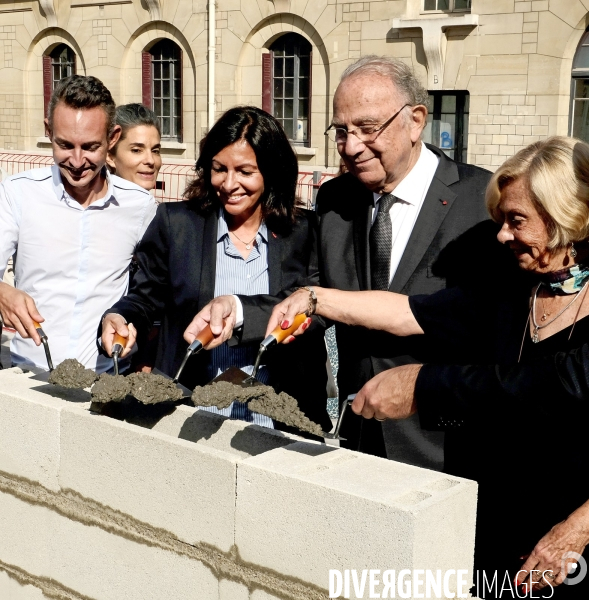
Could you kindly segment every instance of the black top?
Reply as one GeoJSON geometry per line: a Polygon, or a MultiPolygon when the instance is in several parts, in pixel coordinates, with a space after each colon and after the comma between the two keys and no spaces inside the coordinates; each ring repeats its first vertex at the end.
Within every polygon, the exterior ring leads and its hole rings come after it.
{"type": "MultiPolygon", "coordinates": [[[[139,269],[134,277],[128,294],[107,311],[118,313],[134,324],[140,334],[145,334],[155,319],[162,319],[162,324],[155,367],[173,377],[186,353],[187,344],[183,338],[183,332],[196,314],[214,297],[218,218],[216,210],[206,216],[200,215],[196,201],[160,204],[136,252],[139,269]]],[[[291,232],[287,236],[272,232],[268,239],[268,261],[269,295],[240,296],[244,309],[244,325],[230,344],[260,344],[273,306],[299,286],[306,285],[316,270],[315,246],[316,214],[302,210],[291,232]]],[[[267,352],[263,362],[267,363],[271,383],[277,390],[286,392],[296,398],[302,411],[312,420],[326,429],[332,426],[326,408],[326,351],[322,327],[311,327],[297,344],[276,346],[267,352]]],[[[204,350],[188,359],[179,382],[191,389],[208,382],[208,353],[204,350]]]]}
{"type": "MultiPolygon", "coordinates": [[[[423,381],[424,378],[451,377],[452,371],[429,371],[425,366],[420,388],[416,393],[421,424],[426,429],[443,429],[447,431],[446,472],[474,479],[479,483],[476,561],[478,569],[518,569],[523,563],[520,557],[531,552],[538,541],[556,524],[589,499],[589,479],[586,475],[589,453],[586,441],[589,408],[559,386],[546,386],[544,376],[537,377],[538,385],[531,381],[523,394],[498,394],[487,382],[479,367],[466,367],[461,370],[461,379],[438,387],[439,394],[422,393],[430,385],[435,390],[437,381],[423,381]],[[479,380],[478,395],[473,393],[479,380]]],[[[411,308],[432,348],[448,348],[447,353],[437,362],[488,365],[487,369],[507,369],[516,364],[521,350],[521,363],[543,370],[555,354],[580,347],[589,337],[589,316],[536,344],[532,342],[527,323],[531,285],[531,279],[522,276],[521,286],[475,295],[457,289],[445,290],[430,296],[410,297],[411,308]]],[[[562,586],[569,589],[579,591],[580,586],[562,586]]]]}

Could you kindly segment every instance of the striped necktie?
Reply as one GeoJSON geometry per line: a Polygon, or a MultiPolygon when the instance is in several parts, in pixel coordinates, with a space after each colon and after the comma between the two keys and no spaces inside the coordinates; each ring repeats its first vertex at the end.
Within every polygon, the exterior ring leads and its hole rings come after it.
{"type": "Polygon", "coordinates": [[[387,290],[389,286],[390,270],[390,264],[392,244],[392,225],[389,212],[396,199],[392,194],[386,194],[381,197],[379,201],[377,214],[369,235],[371,275],[371,288],[374,290],[387,290]]]}

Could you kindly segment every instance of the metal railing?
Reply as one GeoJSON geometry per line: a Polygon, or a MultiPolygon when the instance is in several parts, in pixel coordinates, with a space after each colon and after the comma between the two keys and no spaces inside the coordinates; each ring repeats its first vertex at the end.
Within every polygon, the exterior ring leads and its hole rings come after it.
{"type": "MultiPolygon", "coordinates": [[[[187,185],[194,175],[194,168],[193,163],[166,160],[159,173],[157,185],[154,195],[159,202],[173,202],[182,200],[182,194],[187,185]]],[[[0,181],[6,177],[26,170],[53,165],[53,158],[51,154],[41,154],[18,151],[0,151],[0,181]]],[[[318,188],[326,181],[334,177],[334,174],[317,171],[300,171],[297,183],[296,194],[302,204],[309,208],[313,208],[318,188]]]]}

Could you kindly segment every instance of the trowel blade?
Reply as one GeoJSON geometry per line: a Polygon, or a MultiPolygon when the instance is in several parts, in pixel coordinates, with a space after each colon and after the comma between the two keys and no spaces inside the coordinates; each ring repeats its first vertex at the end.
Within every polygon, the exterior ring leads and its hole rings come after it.
{"type": "Polygon", "coordinates": [[[30,377],[30,379],[43,382],[48,383],[49,376],[51,375],[51,371],[44,371],[30,377]]]}
{"type": "Polygon", "coordinates": [[[235,366],[231,366],[222,373],[206,384],[209,385],[217,382],[224,381],[246,388],[265,385],[256,379],[251,379],[246,383],[244,383],[246,379],[250,378],[250,375],[235,366]]]}
{"type": "MultiPolygon", "coordinates": [[[[192,391],[176,381],[176,386],[181,390],[184,396],[190,398],[192,395],[192,391]]],[[[169,380],[173,380],[173,377],[172,377],[156,368],[153,368],[151,372],[156,375],[160,375],[169,380]]]]}

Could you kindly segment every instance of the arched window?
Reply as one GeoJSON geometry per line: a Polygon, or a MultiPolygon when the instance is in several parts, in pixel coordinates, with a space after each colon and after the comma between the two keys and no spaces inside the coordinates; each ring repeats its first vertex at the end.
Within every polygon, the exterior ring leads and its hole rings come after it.
{"type": "Polygon", "coordinates": [[[43,82],[45,110],[46,110],[50,100],[51,95],[57,84],[62,79],[68,77],[76,73],[76,54],[67,44],[59,44],[47,55],[43,55],[43,82]]]}
{"type": "Polygon", "coordinates": [[[573,60],[572,75],[572,80],[570,134],[583,140],[589,142],[589,31],[586,31],[580,42],[573,60]]]}
{"type": "Polygon", "coordinates": [[[164,39],[154,45],[149,51],[143,53],[143,103],[152,108],[160,119],[162,134],[162,138],[172,139],[178,141],[182,141],[182,52],[178,45],[170,40],[164,39]]]}
{"type": "Polygon", "coordinates": [[[275,116],[282,124],[289,139],[295,144],[308,145],[310,141],[310,114],[311,86],[311,44],[303,37],[295,33],[288,33],[277,39],[270,48],[270,54],[263,54],[265,74],[264,72],[263,108],[275,116]]]}

